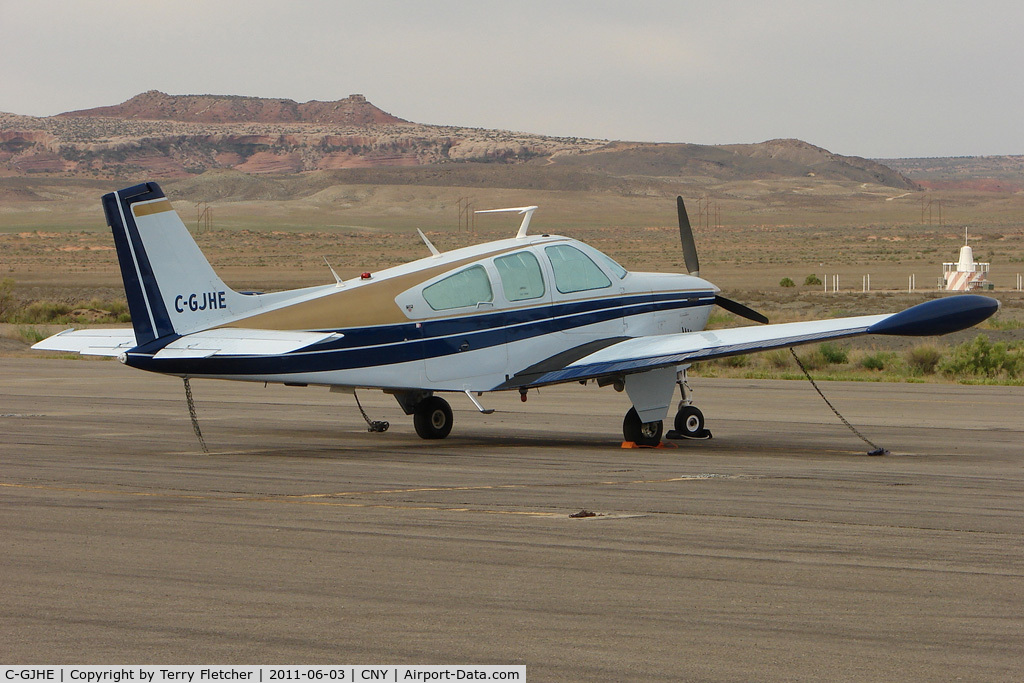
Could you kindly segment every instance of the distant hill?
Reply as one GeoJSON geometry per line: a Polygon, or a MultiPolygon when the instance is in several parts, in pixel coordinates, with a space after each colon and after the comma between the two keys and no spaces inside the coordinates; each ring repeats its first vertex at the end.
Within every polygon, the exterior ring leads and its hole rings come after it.
{"type": "Polygon", "coordinates": [[[367,101],[362,94],[354,94],[342,100],[326,102],[310,101],[301,104],[289,99],[273,99],[239,96],[195,95],[168,95],[155,89],[136,96],[121,104],[58,114],[61,118],[96,117],[142,120],[162,120],[198,123],[314,123],[347,126],[363,126],[410,123],[383,111],[367,101]]]}
{"type": "Polygon", "coordinates": [[[714,146],[690,144],[638,144],[618,143],[587,154],[556,159],[560,165],[588,166],[619,176],[636,175],[660,177],[702,176],[721,181],[745,179],[797,177],[818,177],[829,180],[848,180],[871,183],[904,189],[917,189],[915,183],[905,176],[882,164],[858,157],[843,156],[799,140],[779,139],[760,143],[714,146]]]}
{"type": "Polygon", "coordinates": [[[963,190],[1011,193],[1024,191],[1024,155],[1003,155],[997,156],[917,158],[901,159],[880,159],[876,161],[914,178],[922,187],[930,189],[963,190]]]}
{"type": "Polygon", "coordinates": [[[878,184],[904,189],[918,188],[909,178],[878,162],[842,156],[799,140],[774,140],[762,143],[719,146],[614,142],[582,138],[553,137],[497,130],[416,124],[385,112],[359,95],[331,102],[210,95],[170,95],[154,90],[136,96],[121,104],[40,117],[0,114],[0,175],[58,174],[64,176],[134,180],[190,177],[212,170],[234,170],[249,174],[287,174],[333,170],[485,165],[493,168],[470,172],[381,174],[363,173],[368,178],[381,178],[399,183],[472,182],[484,187],[506,186],[575,189],[599,188],[627,193],[639,191],[636,178],[648,179],[638,185],[647,187],[668,181],[721,182],[740,179],[807,177],[878,184]],[[499,172],[496,168],[522,167],[517,173],[499,172]]]}

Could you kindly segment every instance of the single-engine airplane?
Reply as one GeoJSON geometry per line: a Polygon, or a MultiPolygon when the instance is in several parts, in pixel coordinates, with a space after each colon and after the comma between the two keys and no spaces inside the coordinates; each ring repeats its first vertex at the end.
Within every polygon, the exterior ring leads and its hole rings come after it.
{"type": "Polygon", "coordinates": [[[528,232],[535,206],[510,209],[524,216],[516,237],[441,253],[420,233],[431,255],[417,261],[325,285],[267,294],[232,291],[217,275],[158,185],[151,181],[104,195],[101,201],[113,236],[134,329],[69,329],[35,344],[33,348],[112,356],[132,367],[175,376],[325,386],[340,390],[381,389],[395,397],[422,439],[445,439],[453,427],[452,409],[439,392],[461,392],[485,414],[478,397],[485,392],[512,390],[526,398],[528,390],[552,384],[589,381],[625,392],[632,404],[623,421],[623,438],[640,445],[659,444],[677,385],[682,393],[669,437],[707,438],[702,412],[693,405],[686,383],[686,370],[692,362],[859,335],[938,335],[969,327],[996,313],[999,301],[978,295],[958,295],[932,300],[897,313],[703,331],[714,305],[762,324],[765,316],[722,296],[718,287],[700,277],[697,253],[682,198],[676,200],[687,274],[630,272],[603,253],[575,239],[528,232]]]}

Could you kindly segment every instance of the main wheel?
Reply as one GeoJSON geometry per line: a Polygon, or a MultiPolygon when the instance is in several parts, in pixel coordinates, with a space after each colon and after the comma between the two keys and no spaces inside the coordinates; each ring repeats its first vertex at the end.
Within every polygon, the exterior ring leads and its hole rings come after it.
{"type": "Polygon", "coordinates": [[[656,446],[660,443],[663,430],[663,421],[643,423],[640,418],[635,408],[631,408],[626,414],[623,423],[623,435],[625,440],[643,446],[656,446]]]}
{"type": "Polygon", "coordinates": [[[705,424],[704,417],[701,411],[693,405],[681,407],[676,414],[674,421],[675,431],[686,437],[693,438],[697,438],[701,436],[705,429],[705,424]]]}
{"type": "Polygon", "coordinates": [[[453,415],[449,403],[438,396],[430,396],[418,404],[414,410],[413,419],[416,432],[423,439],[442,439],[448,436],[451,431],[453,423],[453,415]]]}

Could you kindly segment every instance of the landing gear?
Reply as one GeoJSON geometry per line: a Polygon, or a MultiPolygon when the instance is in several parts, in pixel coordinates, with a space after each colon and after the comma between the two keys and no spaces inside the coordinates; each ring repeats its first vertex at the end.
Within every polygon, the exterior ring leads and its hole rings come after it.
{"type": "Polygon", "coordinates": [[[679,409],[675,416],[674,423],[675,431],[680,437],[693,439],[708,438],[703,435],[706,433],[704,417],[701,411],[693,405],[683,405],[679,409]]]}
{"type": "Polygon", "coordinates": [[[703,413],[692,404],[691,391],[687,382],[687,365],[679,371],[677,378],[681,397],[673,423],[674,429],[666,434],[667,439],[712,439],[712,433],[706,429],[703,413]]]}
{"type": "Polygon", "coordinates": [[[450,406],[446,400],[436,396],[429,396],[417,404],[413,409],[414,425],[417,435],[424,439],[442,439],[448,436],[453,426],[453,414],[450,406]]]}
{"type": "Polygon", "coordinates": [[[635,408],[631,408],[626,414],[623,423],[623,434],[625,441],[632,442],[641,446],[657,446],[661,441],[663,430],[663,421],[643,423],[640,418],[635,408]]]}

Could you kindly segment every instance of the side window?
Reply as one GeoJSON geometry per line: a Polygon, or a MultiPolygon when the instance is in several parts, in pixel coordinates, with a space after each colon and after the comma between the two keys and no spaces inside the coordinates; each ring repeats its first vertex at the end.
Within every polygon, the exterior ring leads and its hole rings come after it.
{"type": "Polygon", "coordinates": [[[454,274],[423,289],[423,297],[433,310],[445,310],[475,305],[482,302],[489,302],[493,300],[493,295],[489,279],[486,272],[482,266],[474,266],[454,274]]]}
{"type": "Polygon", "coordinates": [[[506,299],[511,302],[538,298],[544,295],[545,289],[542,272],[538,260],[531,252],[523,251],[495,258],[494,263],[499,273],[504,294],[506,299]]]}
{"type": "Polygon", "coordinates": [[[602,270],[583,252],[571,246],[565,245],[554,245],[545,247],[545,251],[551,263],[554,274],[556,289],[562,293],[568,293],[609,287],[611,282],[602,270]]]}

